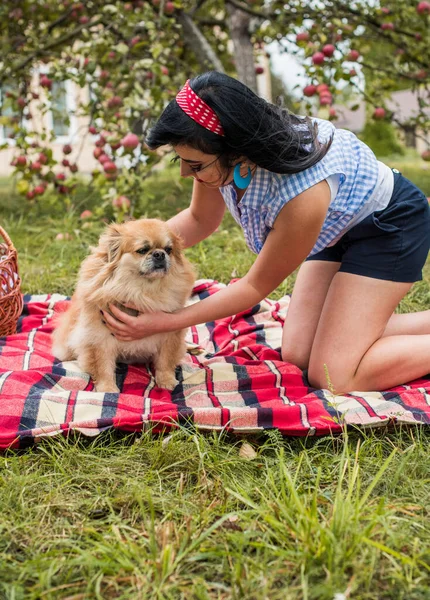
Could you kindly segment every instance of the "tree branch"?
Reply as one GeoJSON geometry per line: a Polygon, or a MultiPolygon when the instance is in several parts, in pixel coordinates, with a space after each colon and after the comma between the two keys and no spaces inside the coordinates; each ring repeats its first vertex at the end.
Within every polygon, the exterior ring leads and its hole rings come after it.
{"type": "MultiPolygon", "coordinates": [[[[58,38],[44,47],[40,47],[22,61],[12,66],[9,72],[9,76],[14,73],[18,72],[24,68],[38,57],[43,56],[46,52],[55,48],[74,38],[83,30],[92,27],[101,23],[101,19],[94,20],[95,21],[80,25],[70,32],[58,38]]],[[[6,77],[0,77],[0,85],[2,85],[6,77]]]]}
{"type": "Polygon", "coordinates": [[[68,10],[55,21],[54,21],[49,25],[48,29],[48,33],[51,33],[56,26],[62,23],[69,18],[74,9],[72,7],[68,10]]]}
{"type": "Polygon", "coordinates": [[[223,20],[212,19],[206,18],[202,18],[196,17],[193,21],[201,25],[208,26],[217,26],[221,27],[225,26],[225,21],[223,20]]]}
{"type": "Polygon", "coordinates": [[[393,76],[397,76],[410,80],[414,82],[418,82],[417,81],[416,77],[400,71],[391,71],[387,69],[380,67],[375,67],[377,66],[366,64],[368,63],[360,62],[362,63],[358,63],[363,67],[372,71],[379,71],[387,74],[393,76]]]}
{"type": "Polygon", "coordinates": [[[190,17],[193,17],[194,15],[201,7],[207,0],[198,0],[196,3],[196,4],[188,13],[190,17]]]}
{"type": "Polygon", "coordinates": [[[262,19],[266,19],[277,16],[274,13],[266,13],[255,10],[250,8],[245,4],[237,0],[226,0],[226,3],[230,4],[236,8],[252,16],[257,17],[262,19]]]}
{"type": "Polygon", "coordinates": [[[177,18],[182,27],[186,43],[189,47],[194,52],[195,56],[203,68],[206,69],[209,67],[221,72],[224,72],[224,68],[220,60],[212,48],[209,43],[195,23],[188,14],[180,10],[179,9],[176,13],[177,18]]]}

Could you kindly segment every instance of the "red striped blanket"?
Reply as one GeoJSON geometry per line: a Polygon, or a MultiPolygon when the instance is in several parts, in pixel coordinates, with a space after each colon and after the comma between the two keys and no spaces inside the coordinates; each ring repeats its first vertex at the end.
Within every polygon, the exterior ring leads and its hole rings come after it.
{"type": "MultiPolygon", "coordinates": [[[[267,429],[278,429],[282,434],[295,436],[320,435],[340,431],[345,425],[376,426],[392,422],[423,424],[430,422],[430,377],[383,392],[368,392],[334,396],[327,390],[311,388],[302,372],[296,367],[280,360],[282,325],[288,307],[289,296],[277,302],[267,299],[250,310],[233,317],[191,328],[187,337],[190,347],[200,348],[200,353],[188,353],[177,371],[179,384],[172,393],[156,387],[153,375],[145,364],[117,364],[117,382],[121,390],[120,394],[95,393],[89,376],[78,369],[76,362],[58,362],[50,353],[51,319],[55,310],[64,310],[67,300],[63,295],[50,295],[25,297],[25,308],[15,335],[0,339],[0,447],[19,446],[44,437],[76,430],[92,437],[108,427],[134,432],[149,426],[159,429],[190,422],[201,429],[229,430],[235,432],[255,432],[267,429]]],[[[196,285],[192,302],[217,292],[223,286],[215,281],[199,280],[196,285]]]]}

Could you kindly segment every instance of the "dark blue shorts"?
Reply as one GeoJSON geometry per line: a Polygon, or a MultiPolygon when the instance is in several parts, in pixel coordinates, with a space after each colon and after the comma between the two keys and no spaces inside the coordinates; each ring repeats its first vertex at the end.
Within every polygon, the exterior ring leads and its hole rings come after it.
{"type": "Polygon", "coordinates": [[[401,282],[414,282],[422,279],[422,269],[426,261],[430,246],[430,209],[428,201],[423,192],[396,170],[393,170],[394,178],[394,187],[391,199],[387,207],[380,211],[376,211],[354,226],[342,236],[334,246],[326,248],[305,260],[321,260],[341,263],[339,271],[385,280],[401,282]]]}

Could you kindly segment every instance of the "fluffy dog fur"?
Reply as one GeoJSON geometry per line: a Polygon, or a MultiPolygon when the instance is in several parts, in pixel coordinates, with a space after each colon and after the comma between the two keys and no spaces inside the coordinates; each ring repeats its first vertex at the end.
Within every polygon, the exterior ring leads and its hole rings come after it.
{"type": "Polygon", "coordinates": [[[99,392],[119,392],[115,379],[116,360],[121,359],[127,362],[152,361],[155,368],[156,385],[172,390],[176,385],[175,368],[185,353],[184,330],[154,335],[144,339],[130,342],[122,342],[116,339],[102,322],[101,309],[106,310],[109,304],[132,304],[142,313],[157,311],[171,312],[183,307],[192,290],[195,278],[193,268],[183,255],[180,238],[167,228],[165,223],[157,219],[142,219],[108,226],[100,238],[99,244],[82,263],[75,292],[68,310],[60,316],[53,335],[53,354],[62,361],[77,359],[80,368],[91,375],[99,392]]]}

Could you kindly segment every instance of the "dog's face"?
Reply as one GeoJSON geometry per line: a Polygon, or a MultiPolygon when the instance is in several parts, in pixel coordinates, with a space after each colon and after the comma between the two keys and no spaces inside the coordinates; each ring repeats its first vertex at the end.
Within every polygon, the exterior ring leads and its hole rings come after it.
{"type": "Polygon", "coordinates": [[[120,224],[110,225],[100,238],[100,243],[97,250],[105,256],[105,260],[121,270],[125,269],[130,275],[142,277],[150,280],[163,278],[171,272],[177,264],[182,262],[182,249],[179,237],[169,230],[165,223],[157,219],[141,219],[120,224]]]}

